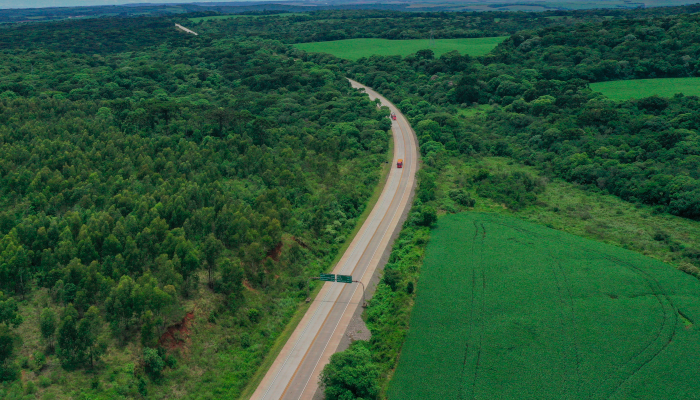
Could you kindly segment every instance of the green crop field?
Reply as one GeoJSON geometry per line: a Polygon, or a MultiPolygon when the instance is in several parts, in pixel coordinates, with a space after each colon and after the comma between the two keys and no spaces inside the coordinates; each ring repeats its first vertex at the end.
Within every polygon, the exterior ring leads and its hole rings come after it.
{"type": "Polygon", "coordinates": [[[334,41],[306,43],[295,44],[295,47],[310,52],[318,52],[329,53],[341,58],[353,60],[374,55],[398,55],[405,56],[423,49],[432,49],[436,57],[455,49],[460,53],[475,56],[483,55],[489,52],[507,37],[490,37],[488,38],[444,39],[436,39],[431,47],[429,39],[401,40],[375,39],[353,39],[334,41]]]}
{"type": "Polygon", "coordinates": [[[592,90],[602,93],[611,99],[618,100],[638,99],[656,95],[663,97],[671,97],[678,93],[682,93],[688,96],[700,96],[700,78],[661,78],[657,79],[644,79],[616,81],[593,83],[590,86],[592,90]]]}
{"type": "Polygon", "coordinates": [[[582,238],[510,217],[473,212],[444,216],[431,235],[419,283],[409,333],[387,396],[393,400],[481,399],[681,399],[698,397],[700,382],[695,372],[700,353],[700,298],[700,281],[663,263],[630,251],[582,238]]]}

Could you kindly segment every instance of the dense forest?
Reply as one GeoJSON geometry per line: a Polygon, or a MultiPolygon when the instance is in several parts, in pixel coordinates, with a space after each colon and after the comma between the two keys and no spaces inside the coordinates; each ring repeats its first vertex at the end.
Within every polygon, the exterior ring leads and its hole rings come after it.
{"type": "MultiPolygon", "coordinates": [[[[382,110],[349,86],[341,73],[295,57],[291,48],[267,41],[190,41],[177,48],[181,34],[172,29],[170,44],[124,53],[86,55],[49,49],[3,50],[0,79],[0,263],[1,381],[15,381],[26,367],[48,389],[61,379],[56,370],[96,372],[93,393],[106,397],[147,395],[170,398],[167,389],[149,390],[148,381],[168,385],[166,370],[176,369],[177,359],[160,337],[171,324],[183,320],[199,300],[202,286],[216,298],[206,315],[195,316],[211,322],[221,319],[229,331],[222,340],[232,358],[220,361],[237,372],[237,380],[225,389],[215,381],[219,395],[236,397],[296,307],[307,297],[307,277],[326,269],[353,227],[376,183],[389,146],[389,122],[382,110]],[[108,354],[137,342],[140,348],[129,362],[137,364],[136,372],[103,388],[99,375],[123,366],[109,364],[108,354]],[[31,351],[20,343],[40,334],[42,338],[31,351]]],[[[1,389],[3,399],[21,395],[22,385],[1,389]]],[[[211,367],[209,359],[198,359],[191,364],[211,367]]],[[[74,390],[86,391],[76,380],[74,390]]]]}

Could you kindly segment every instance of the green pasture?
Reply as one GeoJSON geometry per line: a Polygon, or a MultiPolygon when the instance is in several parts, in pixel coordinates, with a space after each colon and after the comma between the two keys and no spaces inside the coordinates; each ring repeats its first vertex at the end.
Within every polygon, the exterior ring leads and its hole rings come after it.
{"type": "Polygon", "coordinates": [[[432,49],[436,57],[456,49],[459,53],[474,56],[484,55],[489,52],[507,37],[490,37],[488,38],[440,39],[435,39],[432,47],[428,39],[400,40],[376,39],[372,38],[366,39],[352,39],[333,41],[306,43],[294,44],[298,48],[310,52],[316,52],[329,53],[341,58],[353,60],[374,55],[398,55],[405,56],[423,49],[432,49]]]}
{"type": "Polygon", "coordinates": [[[644,98],[656,95],[663,97],[671,97],[677,93],[681,93],[687,96],[700,96],[700,78],[660,78],[656,79],[645,79],[614,81],[594,83],[589,85],[593,91],[600,92],[613,100],[623,100],[644,98]]]}
{"type": "Polygon", "coordinates": [[[391,400],[484,399],[673,399],[696,398],[700,390],[700,382],[694,373],[700,353],[700,281],[661,262],[627,250],[575,236],[510,217],[474,212],[448,215],[440,219],[428,245],[408,334],[388,395],[391,400]]]}
{"type": "Polygon", "coordinates": [[[305,13],[282,13],[278,14],[253,15],[245,14],[220,15],[205,17],[188,18],[189,20],[195,23],[198,23],[203,21],[218,20],[246,17],[257,18],[261,17],[278,16],[308,15],[305,13]]]}

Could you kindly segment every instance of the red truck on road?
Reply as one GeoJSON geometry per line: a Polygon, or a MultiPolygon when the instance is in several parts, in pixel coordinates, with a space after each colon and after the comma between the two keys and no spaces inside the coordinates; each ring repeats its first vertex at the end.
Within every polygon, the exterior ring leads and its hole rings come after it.
{"type": "Polygon", "coordinates": [[[397,162],[397,168],[402,168],[403,164],[403,159],[398,159],[397,162]]]}
{"type": "Polygon", "coordinates": [[[392,112],[391,114],[391,118],[392,120],[396,120],[397,118],[396,114],[392,112]]]}

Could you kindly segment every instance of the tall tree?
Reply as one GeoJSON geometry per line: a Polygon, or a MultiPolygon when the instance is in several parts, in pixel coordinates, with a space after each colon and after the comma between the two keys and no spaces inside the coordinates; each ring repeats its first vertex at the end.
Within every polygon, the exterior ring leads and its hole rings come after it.
{"type": "Polygon", "coordinates": [[[213,288],[214,283],[213,279],[213,275],[216,270],[217,264],[217,260],[224,248],[224,244],[213,235],[215,234],[209,234],[206,238],[204,243],[202,249],[205,259],[207,263],[208,277],[208,283],[210,288],[213,288]]]}
{"type": "Polygon", "coordinates": [[[40,317],[40,330],[43,338],[47,341],[47,345],[49,349],[54,350],[54,339],[56,331],[57,325],[57,318],[56,314],[52,309],[47,307],[42,310],[40,317]]]}

